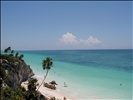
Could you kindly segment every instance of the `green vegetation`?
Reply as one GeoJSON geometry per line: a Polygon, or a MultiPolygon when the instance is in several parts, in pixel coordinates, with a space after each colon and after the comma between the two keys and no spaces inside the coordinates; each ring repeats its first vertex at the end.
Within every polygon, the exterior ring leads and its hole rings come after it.
{"type": "Polygon", "coordinates": [[[56,100],[56,98],[55,97],[51,97],[50,100],[56,100]]]}
{"type": "MultiPolygon", "coordinates": [[[[1,61],[0,66],[0,85],[1,95],[0,93],[1,100],[41,100],[39,99],[41,94],[36,91],[36,85],[37,79],[30,78],[32,79],[29,80],[28,89],[29,90],[25,90],[25,88],[20,86],[16,86],[16,88],[14,88],[14,82],[17,82],[14,79],[15,72],[16,73],[18,73],[18,69],[20,69],[18,67],[22,65],[20,64],[25,64],[25,63],[22,58],[25,56],[22,53],[19,57],[18,55],[19,53],[17,52],[14,57],[14,50],[11,50],[11,47],[9,47],[4,50],[5,54],[0,54],[1,61]],[[15,63],[19,65],[17,66],[13,65],[16,64],[15,63]]],[[[45,96],[41,96],[42,100],[47,100],[43,97],[45,96]]],[[[23,69],[21,69],[22,71],[23,73],[23,69]]]]}
{"type": "Polygon", "coordinates": [[[1,95],[1,100],[27,100],[23,98],[25,98],[25,95],[24,95],[26,91],[23,87],[19,87],[15,90],[14,90],[10,87],[6,87],[6,88],[2,90],[1,95]]]}
{"type": "Polygon", "coordinates": [[[11,50],[11,52],[10,56],[14,56],[14,50],[11,50]]]}
{"type": "Polygon", "coordinates": [[[7,59],[5,60],[9,61],[13,63],[15,62],[19,62],[20,61],[18,57],[17,58],[13,56],[9,55],[5,54],[7,55],[1,54],[0,53],[0,57],[3,59],[7,59]]]}
{"type": "Polygon", "coordinates": [[[21,61],[25,61],[22,59],[24,56],[25,55],[21,54],[19,58],[21,61]]]}
{"type": "MultiPolygon", "coordinates": [[[[55,97],[51,97],[49,100],[62,100],[62,99],[56,99],[55,97]]],[[[63,99],[64,100],[64,99],[63,99]]]]}
{"type": "Polygon", "coordinates": [[[20,60],[24,62],[24,60],[22,59],[24,56],[22,53],[20,56],[18,56],[19,54],[18,52],[15,54],[15,56],[14,56],[14,50],[11,50],[11,47],[9,47],[5,49],[4,52],[7,53],[4,55],[4,54],[0,54],[0,58],[2,58],[2,59],[6,59],[7,61],[10,61],[10,62],[20,62],[20,60]],[[10,51],[10,52],[9,52],[10,51]],[[7,54],[8,53],[8,54],[7,54]]]}
{"type": "Polygon", "coordinates": [[[19,53],[17,52],[15,55],[16,59],[17,58],[19,53]]]}
{"type": "Polygon", "coordinates": [[[43,96],[38,96],[40,95],[35,89],[37,88],[30,88],[32,87],[36,87],[35,83],[37,82],[37,79],[32,78],[29,80],[28,89],[27,91],[24,87],[19,87],[16,89],[15,90],[10,87],[6,87],[5,89],[2,89],[1,94],[1,100],[46,100],[48,99],[43,96]]]}
{"type": "Polygon", "coordinates": [[[39,89],[44,82],[48,74],[48,72],[52,66],[53,64],[52,59],[49,57],[47,57],[47,58],[43,60],[42,64],[44,71],[46,69],[47,70],[46,75],[45,75],[43,80],[41,84],[40,85],[37,90],[39,89]]]}
{"type": "MultiPolygon", "coordinates": [[[[18,69],[18,67],[22,64],[26,64],[22,58],[25,56],[22,54],[20,54],[20,57],[18,52],[17,51],[15,55],[14,52],[14,50],[11,50],[11,47],[9,47],[4,50],[5,54],[0,54],[1,61],[2,61],[0,64],[0,88],[1,92],[0,94],[1,100],[59,100],[54,97],[52,97],[49,99],[47,98],[38,91],[37,91],[40,87],[46,78],[48,74],[49,69],[51,68],[53,64],[52,59],[48,57],[44,60],[43,61],[42,65],[44,70],[47,69],[46,75],[45,75],[43,80],[41,84],[37,90],[36,91],[37,82],[38,80],[34,78],[30,78],[28,81],[28,87],[27,91],[24,87],[18,86],[15,88],[14,87],[14,81],[13,79],[14,73],[18,73],[16,74],[19,75],[18,72],[19,67],[18,69]],[[5,63],[3,63],[5,66],[4,68],[2,64],[2,63],[3,61],[5,63]],[[5,67],[7,68],[9,69],[7,70],[6,70],[5,67]],[[13,64],[18,64],[18,66],[16,65],[13,64]]],[[[22,68],[20,73],[25,71],[22,68]]]]}
{"type": "Polygon", "coordinates": [[[4,52],[7,54],[10,50],[11,52],[11,47],[9,47],[4,50],[4,52]]]}
{"type": "Polygon", "coordinates": [[[35,91],[36,89],[36,85],[37,79],[33,78],[32,78],[29,80],[28,81],[29,86],[28,84],[28,90],[32,90],[35,91]]]}

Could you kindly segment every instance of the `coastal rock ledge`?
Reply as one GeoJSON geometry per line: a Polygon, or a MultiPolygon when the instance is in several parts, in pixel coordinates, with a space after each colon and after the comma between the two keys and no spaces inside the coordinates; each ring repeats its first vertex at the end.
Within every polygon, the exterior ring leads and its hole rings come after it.
{"type": "Polygon", "coordinates": [[[0,79],[4,86],[8,86],[13,88],[15,89],[19,86],[20,86],[22,82],[33,76],[34,74],[32,70],[29,65],[28,65],[23,61],[25,60],[19,60],[21,59],[14,60],[6,59],[3,57],[1,57],[0,62],[1,76],[0,78],[2,79],[0,79]]]}

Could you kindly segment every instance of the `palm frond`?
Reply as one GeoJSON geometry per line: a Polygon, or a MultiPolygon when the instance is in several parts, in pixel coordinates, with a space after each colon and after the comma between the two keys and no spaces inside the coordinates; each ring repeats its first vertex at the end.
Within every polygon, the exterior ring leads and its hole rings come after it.
{"type": "Polygon", "coordinates": [[[47,58],[43,60],[42,65],[44,70],[47,69],[49,70],[52,66],[53,64],[52,59],[49,57],[47,57],[47,58]]]}

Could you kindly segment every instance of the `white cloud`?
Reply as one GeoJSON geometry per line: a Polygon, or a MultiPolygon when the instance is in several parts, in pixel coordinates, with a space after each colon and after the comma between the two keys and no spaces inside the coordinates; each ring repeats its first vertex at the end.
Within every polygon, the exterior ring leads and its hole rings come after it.
{"type": "Polygon", "coordinates": [[[71,33],[68,32],[62,36],[60,40],[61,43],[66,44],[77,44],[78,42],[76,38],[76,36],[75,36],[71,33]]]}
{"type": "Polygon", "coordinates": [[[73,47],[76,48],[81,48],[96,47],[103,46],[103,43],[98,39],[92,36],[90,36],[86,39],[82,39],[78,38],[80,39],[76,38],[76,36],[71,33],[67,32],[69,33],[67,33],[63,35],[62,36],[60,39],[60,43],[63,44],[68,44],[66,45],[68,46],[64,45],[65,47],[70,46],[68,47],[72,46],[73,49],[73,47]]]}
{"type": "Polygon", "coordinates": [[[90,46],[102,44],[102,42],[96,38],[93,38],[91,35],[89,38],[85,40],[83,39],[80,40],[80,42],[81,44],[90,46]]]}

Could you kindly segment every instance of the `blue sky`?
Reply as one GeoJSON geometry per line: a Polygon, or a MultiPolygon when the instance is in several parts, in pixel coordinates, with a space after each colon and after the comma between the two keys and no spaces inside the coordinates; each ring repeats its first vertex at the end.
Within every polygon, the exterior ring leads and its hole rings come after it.
{"type": "Polygon", "coordinates": [[[132,22],[133,24],[132,17],[132,10],[133,10],[131,1],[122,1],[117,2],[109,1],[108,2],[102,1],[94,1],[96,2],[88,1],[48,1],[2,1],[1,6],[1,44],[2,50],[9,46],[11,46],[15,50],[45,50],[80,49],[132,49],[132,22]]]}

